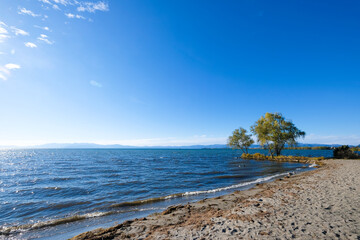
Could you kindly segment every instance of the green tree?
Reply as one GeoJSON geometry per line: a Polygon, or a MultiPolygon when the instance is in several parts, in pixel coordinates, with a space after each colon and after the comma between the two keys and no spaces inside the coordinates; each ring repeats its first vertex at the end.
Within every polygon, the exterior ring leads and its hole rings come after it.
{"type": "Polygon", "coordinates": [[[269,153],[273,158],[275,153],[278,157],[280,155],[286,144],[292,146],[296,146],[296,139],[300,137],[304,137],[305,133],[297,128],[291,121],[287,121],[282,115],[281,113],[266,113],[265,116],[261,116],[261,117],[251,128],[251,130],[256,137],[259,144],[266,149],[268,149],[269,153]]]}
{"type": "Polygon", "coordinates": [[[344,146],[336,147],[333,151],[334,158],[341,159],[356,159],[360,158],[360,155],[351,150],[351,148],[347,145],[342,145],[344,146]]]}
{"type": "Polygon", "coordinates": [[[228,146],[229,146],[235,149],[241,149],[244,153],[248,153],[248,149],[254,142],[255,141],[251,138],[251,134],[246,134],[247,132],[248,131],[243,128],[239,128],[234,130],[232,135],[228,137],[228,146]]]}

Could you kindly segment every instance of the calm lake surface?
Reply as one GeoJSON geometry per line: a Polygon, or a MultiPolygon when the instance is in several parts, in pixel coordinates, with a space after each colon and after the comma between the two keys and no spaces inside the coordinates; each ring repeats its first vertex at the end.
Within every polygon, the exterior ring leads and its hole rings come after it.
{"type": "MultiPolygon", "coordinates": [[[[248,188],[259,182],[268,181],[292,171],[305,171],[311,169],[307,165],[298,163],[281,163],[265,161],[243,160],[235,157],[241,156],[241,151],[226,149],[179,150],[173,149],[154,150],[124,149],[46,149],[28,150],[0,150],[0,238],[26,238],[63,239],[100,226],[111,226],[116,221],[120,222],[129,218],[140,217],[156,211],[160,211],[170,205],[192,201],[223,194],[239,189],[248,188]]],[[[284,150],[283,155],[319,156],[332,157],[332,150],[284,150]]],[[[264,152],[261,150],[251,150],[250,152],[264,152]]]]}

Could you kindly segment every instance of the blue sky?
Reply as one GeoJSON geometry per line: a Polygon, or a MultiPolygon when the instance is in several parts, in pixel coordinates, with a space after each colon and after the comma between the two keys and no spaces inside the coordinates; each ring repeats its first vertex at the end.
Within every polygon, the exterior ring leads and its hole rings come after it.
{"type": "Polygon", "coordinates": [[[150,145],[183,145],[224,143],[234,129],[240,127],[249,128],[259,117],[267,112],[280,112],[308,134],[302,142],[321,143],[360,144],[360,113],[359,109],[360,67],[360,3],[356,1],[269,1],[247,0],[215,1],[174,1],[162,0],[148,1],[126,0],[93,1],[71,0],[0,0],[0,145],[29,145],[58,142],[91,142],[105,144],[150,145]]]}

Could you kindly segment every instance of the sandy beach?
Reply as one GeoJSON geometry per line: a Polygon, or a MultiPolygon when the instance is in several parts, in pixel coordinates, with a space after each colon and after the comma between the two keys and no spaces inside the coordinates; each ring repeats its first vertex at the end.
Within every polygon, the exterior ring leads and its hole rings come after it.
{"type": "Polygon", "coordinates": [[[173,206],[161,213],[157,213],[144,218],[125,222],[107,229],[99,229],[81,234],[73,238],[78,240],[83,239],[360,239],[360,160],[327,160],[325,166],[316,170],[298,175],[289,176],[272,182],[258,185],[254,188],[246,191],[238,191],[230,194],[185,205],[173,206]]]}

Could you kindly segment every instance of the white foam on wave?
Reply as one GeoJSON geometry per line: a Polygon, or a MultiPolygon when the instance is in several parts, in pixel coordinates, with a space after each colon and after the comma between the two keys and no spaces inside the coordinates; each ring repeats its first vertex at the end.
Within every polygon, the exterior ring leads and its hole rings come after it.
{"type": "Polygon", "coordinates": [[[309,168],[315,167],[319,165],[316,164],[314,163],[310,165],[309,168]]]}
{"type": "Polygon", "coordinates": [[[238,188],[255,184],[268,181],[274,178],[287,175],[290,174],[287,172],[285,173],[277,174],[270,176],[259,178],[253,181],[246,182],[229,186],[210,190],[199,191],[187,192],[184,193],[183,196],[187,196],[203,194],[214,193],[227,190],[234,189],[238,188]]]}
{"type": "Polygon", "coordinates": [[[118,214],[127,212],[136,211],[140,212],[147,211],[162,210],[166,208],[160,208],[152,207],[150,208],[145,208],[135,209],[124,211],[118,211],[100,212],[96,212],[79,215],[75,215],[73,216],[45,221],[41,221],[34,223],[22,225],[5,227],[5,226],[0,227],[0,236],[3,235],[14,234],[28,231],[30,230],[43,228],[48,227],[80,221],[86,219],[101,217],[113,214],[118,214]]]}
{"type": "Polygon", "coordinates": [[[96,212],[92,213],[89,213],[81,215],[76,215],[68,217],[57,219],[50,220],[46,221],[40,221],[35,223],[31,223],[22,225],[5,227],[6,226],[0,227],[0,235],[5,234],[23,232],[34,229],[38,229],[41,228],[54,226],[69,223],[91,218],[99,217],[111,214],[113,212],[96,212]]]}
{"type": "Polygon", "coordinates": [[[137,209],[135,210],[139,212],[148,211],[159,210],[163,210],[167,208],[164,207],[153,207],[149,208],[143,208],[137,209]]]}
{"type": "Polygon", "coordinates": [[[98,217],[102,216],[109,215],[110,212],[95,212],[93,213],[89,213],[82,215],[86,218],[91,218],[98,217]]]}

